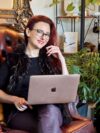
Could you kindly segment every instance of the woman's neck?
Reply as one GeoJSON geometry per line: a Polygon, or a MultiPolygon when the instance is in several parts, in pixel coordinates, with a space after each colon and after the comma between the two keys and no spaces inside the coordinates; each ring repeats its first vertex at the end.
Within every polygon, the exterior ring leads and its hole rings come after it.
{"type": "Polygon", "coordinates": [[[28,45],[25,52],[28,56],[28,57],[32,58],[30,57],[38,57],[39,55],[39,49],[35,48],[29,46],[31,45],[28,45]]]}

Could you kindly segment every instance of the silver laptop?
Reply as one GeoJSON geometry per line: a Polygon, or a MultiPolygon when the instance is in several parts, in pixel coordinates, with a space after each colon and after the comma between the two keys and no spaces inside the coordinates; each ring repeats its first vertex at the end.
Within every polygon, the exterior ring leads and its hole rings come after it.
{"type": "Polygon", "coordinates": [[[76,98],[78,88],[80,77],[80,75],[78,74],[73,74],[69,75],[47,75],[31,76],[30,79],[29,86],[28,99],[28,103],[33,105],[36,104],[44,104],[59,103],[63,103],[74,102],[76,98]]]}

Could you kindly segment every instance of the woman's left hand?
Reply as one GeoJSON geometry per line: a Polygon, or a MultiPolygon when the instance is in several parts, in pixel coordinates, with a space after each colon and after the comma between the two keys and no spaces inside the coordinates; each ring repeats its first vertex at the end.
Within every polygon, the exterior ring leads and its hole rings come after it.
{"type": "Polygon", "coordinates": [[[51,46],[49,46],[45,49],[47,49],[47,54],[48,56],[56,54],[58,55],[59,59],[62,59],[63,56],[61,52],[59,47],[57,46],[49,45],[51,46]]]}
{"type": "Polygon", "coordinates": [[[47,49],[47,54],[48,56],[52,55],[57,56],[54,54],[57,54],[60,61],[61,61],[62,69],[62,74],[67,75],[69,74],[68,71],[66,64],[65,59],[61,52],[59,47],[57,46],[49,45],[51,46],[49,46],[45,49],[47,49]]]}

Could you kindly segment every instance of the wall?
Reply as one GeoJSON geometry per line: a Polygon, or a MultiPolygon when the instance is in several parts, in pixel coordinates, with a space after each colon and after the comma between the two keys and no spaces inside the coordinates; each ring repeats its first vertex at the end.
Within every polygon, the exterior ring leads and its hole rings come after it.
{"type": "Polygon", "coordinates": [[[52,0],[32,0],[30,3],[32,11],[33,11],[34,15],[39,15],[37,14],[41,15],[39,14],[49,16],[51,19],[55,21],[55,6],[53,7],[49,7],[49,3],[50,4],[52,0]]]}
{"type": "Polygon", "coordinates": [[[0,0],[0,9],[12,9],[13,5],[13,0],[0,0]]]}

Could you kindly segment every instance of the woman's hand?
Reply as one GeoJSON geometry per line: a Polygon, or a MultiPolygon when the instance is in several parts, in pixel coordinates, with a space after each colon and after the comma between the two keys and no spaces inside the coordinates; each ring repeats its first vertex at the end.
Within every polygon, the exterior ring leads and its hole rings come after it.
{"type": "Polygon", "coordinates": [[[13,103],[19,106],[23,105],[27,105],[28,103],[25,99],[20,97],[14,96],[12,96],[13,100],[13,103]]]}
{"type": "Polygon", "coordinates": [[[28,105],[28,102],[23,98],[15,96],[12,96],[15,107],[20,111],[23,111],[27,109],[28,106],[30,109],[32,109],[32,106],[28,105]]]}
{"type": "Polygon", "coordinates": [[[49,56],[53,54],[53,55],[56,54],[57,54],[60,60],[63,58],[64,60],[64,58],[61,52],[59,47],[57,46],[51,45],[46,48],[47,50],[47,55],[49,56]]]}
{"type": "Polygon", "coordinates": [[[62,74],[64,75],[68,75],[69,74],[68,71],[66,64],[65,59],[62,54],[59,47],[57,46],[49,45],[51,46],[49,46],[45,49],[47,49],[47,55],[49,56],[53,54],[55,56],[54,54],[57,54],[62,66],[62,74]]]}
{"type": "Polygon", "coordinates": [[[28,102],[23,98],[17,96],[13,96],[8,94],[1,90],[0,91],[0,102],[5,103],[13,104],[17,107],[15,108],[23,108],[24,105],[24,108],[28,107],[31,109],[32,109],[32,106],[28,104],[28,102]],[[27,107],[25,107],[25,106],[26,106],[27,107]]]}

